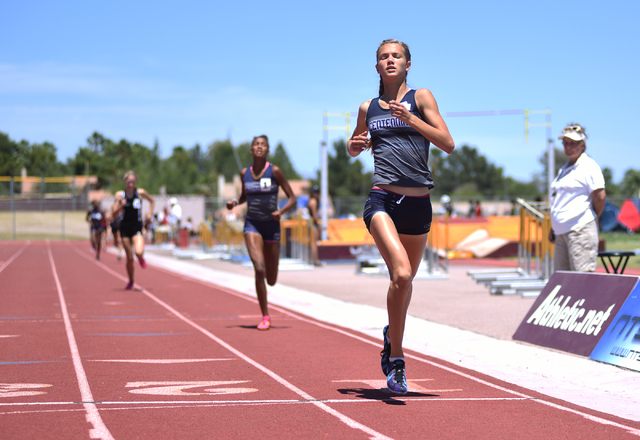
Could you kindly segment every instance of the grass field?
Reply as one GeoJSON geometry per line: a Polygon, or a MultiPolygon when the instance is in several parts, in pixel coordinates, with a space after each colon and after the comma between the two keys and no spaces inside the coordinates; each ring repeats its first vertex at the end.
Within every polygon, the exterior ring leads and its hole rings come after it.
{"type": "MultiPolygon", "coordinates": [[[[631,251],[640,250],[640,233],[636,234],[628,234],[623,232],[615,233],[603,233],[599,236],[606,241],[606,250],[613,251],[631,251]]],[[[640,268],[640,255],[629,258],[627,267],[632,268],[640,268]]],[[[600,260],[598,264],[601,264],[600,260]]]]}
{"type": "Polygon", "coordinates": [[[82,211],[43,211],[45,212],[34,211],[16,212],[15,216],[10,212],[2,211],[0,214],[0,240],[14,240],[14,224],[15,226],[15,238],[18,240],[59,240],[63,239],[70,240],[89,240],[89,226],[86,220],[86,212],[82,211]]]}

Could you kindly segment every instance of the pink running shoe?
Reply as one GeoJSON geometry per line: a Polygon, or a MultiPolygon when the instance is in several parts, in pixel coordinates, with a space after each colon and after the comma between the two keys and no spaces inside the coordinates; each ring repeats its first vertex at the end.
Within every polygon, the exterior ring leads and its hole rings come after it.
{"type": "Polygon", "coordinates": [[[257,327],[258,330],[268,330],[270,327],[270,317],[268,316],[264,316],[262,321],[257,327]]]}
{"type": "Polygon", "coordinates": [[[147,265],[146,262],[143,257],[139,257],[139,261],[141,266],[143,269],[146,268],[147,265]]]}
{"type": "Polygon", "coordinates": [[[134,285],[134,281],[130,281],[125,288],[125,290],[132,290],[134,285]]]}

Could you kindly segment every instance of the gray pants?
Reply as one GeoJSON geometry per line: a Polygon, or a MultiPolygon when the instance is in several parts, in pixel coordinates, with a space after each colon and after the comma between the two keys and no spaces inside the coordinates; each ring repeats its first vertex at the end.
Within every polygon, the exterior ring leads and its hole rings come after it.
{"type": "Polygon", "coordinates": [[[555,236],[554,267],[555,270],[586,272],[595,272],[597,266],[598,246],[598,230],[597,221],[595,220],[579,229],[555,236]]]}

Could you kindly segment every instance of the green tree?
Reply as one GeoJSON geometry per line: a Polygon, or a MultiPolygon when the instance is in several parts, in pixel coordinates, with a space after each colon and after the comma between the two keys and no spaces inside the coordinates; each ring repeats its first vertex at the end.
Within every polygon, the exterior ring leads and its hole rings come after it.
{"type": "Polygon", "coordinates": [[[0,132],[0,176],[20,176],[21,170],[25,165],[27,160],[26,155],[28,148],[28,144],[26,141],[16,142],[11,139],[7,133],[0,132]]]}
{"type": "Polygon", "coordinates": [[[518,180],[511,177],[505,177],[505,191],[504,196],[511,199],[515,199],[516,197],[520,197],[529,199],[533,199],[544,196],[542,195],[547,193],[540,190],[540,185],[536,181],[524,182],[518,180]]]}
{"type": "Polygon", "coordinates": [[[440,149],[432,148],[430,163],[433,179],[436,184],[435,193],[440,194],[458,195],[459,191],[464,187],[466,193],[478,192],[485,196],[503,195],[505,190],[503,168],[492,163],[474,147],[464,145],[456,148],[453,153],[447,156],[440,149]]]}
{"type": "Polygon", "coordinates": [[[271,153],[270,158],[271,162],[279,167],[283,172],[288,180],[299,180],[302,178],[299,174],[295,169],[287,153],[285,148],[282,143],[278,143],[276,147],[274,152],[271,153]]]}
{"type": "Polygon", "coordinates": [[[163,172],[162,174],[166,183],[166,189],[168,194],[187,194],[196,192],[200,174],[198,172],[197,165],[192,159],[188,151],[183,146],[176,146],[173,150],[172,155],[164,161],[163,172]]]}
{"type": "Polygon", "coordinates": [[[635,198],[640,197],[640,170],[628,169],[625,173],[621,182],[620,185],[621,194],[625,196],[635,198]]]}
{"type": "Polygon", "coordinates": [[[343,197],[366,196],[370,188],[372,179],[372,172],[364,172],[364,167],[362,163],[359,159],[352,160],[347,152],[345,139],[341,139],[333,143],[334,154],[328,156],[328,164],[329,194],[333,197],[343,197]]]}
{"type": "Polygon", "coordinates": [[[211,169],[210,163],[207,159],[206,153],[198,143],[188,150],[189,156],[194,163],[198,172],[203,175],[207,175],[211,169]]]}
{"type": "MultiPolygon", "coordinates": [[[[241,173],[233,151],[235,148],[229,139],[222,141],[216,141],[208,146],[208,158],[211,165],[211,177],[216,180],[217,180],[218,175],[223,175],[226,182],[232,181],[233,175],[241,173]]],[[[240,156],[241,166],[244,167],[250,164],[250,159],[243,163],[242,156],[240,156]]],[[[236,151],[240,154],[240,147],[236,151]]]]}
{"type": "Polygon", "coordinates": [[[43,143],[31,144],[27,149],[25,156],[25,165],[28,175],[48,177],[62,175],[66,167],[57,160],[57,150],[55,146],[47,141],[43,143]]]}
{"type": "MultiPolygon", "coordinates": [[[[539,164],[542,166],[542,171],[534,176],[534,179],[541,185],[540,192],[546,193],[547,189],[548,179],[548,150],[543,152],[543,153],[538,159],[539,164]]],[[[554,170],[553,177],[557,176],[559,171],[564,165],[568,160],[567,156],[564,153],[564,149],[554,147],[554,170]]]]}
{"type": "Polygon", "coordinates": [[[620,186],[614,183],[613,178],[613,171],[607,167],[603,167],[602,171],[605,182],[605,186],[606,194],[609,196],[620,195],[620,186]]]}

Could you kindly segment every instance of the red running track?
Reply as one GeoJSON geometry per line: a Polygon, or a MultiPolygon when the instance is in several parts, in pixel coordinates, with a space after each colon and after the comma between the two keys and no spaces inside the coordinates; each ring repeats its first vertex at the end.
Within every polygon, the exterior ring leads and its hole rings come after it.
{"type": "Polygon", "coordinates": [[[379,365],[380,341],[353,331],[326,324],[278,307],[272,307],[273,328],[265,333],[255,330],[259,319],[256,300],[226,289],[161,270],[150,265],[144,270],[136,266],[136,291],[125,291],[125,265],[109,253],[98,263],[84,243],[4,243],[0,248],[0,439],[51,438],[70,439],[277,438],[422,439],[433,438],[542,438],[619,439],[640,437],[640,424],[566,403],[418,353],[408,353],[407,369],[410,391],[405,397],[388,393],[379,365]]]}

